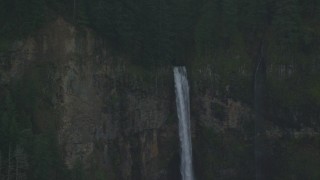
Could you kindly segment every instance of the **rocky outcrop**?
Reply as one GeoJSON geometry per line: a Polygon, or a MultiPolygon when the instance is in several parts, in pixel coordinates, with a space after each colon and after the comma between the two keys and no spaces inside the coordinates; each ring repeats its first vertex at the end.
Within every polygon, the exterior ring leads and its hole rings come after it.
{"type": "Polygon", "coordinates": [[[172,94],[170,70],[165,68],[149,74],[151,76],[138,75],[138,69],[128,69],[128,62],[119,57],[112,56],[103,42],[88,29],[78,29],[60,19],[42,31],[43,47],[42,51],[44,56],[51,58],[59,64],[59,69],[55,75],[60,79],[57,106],[61,107],[61,120],[58,132],[59,142],[65,153],[64,159],[70,169],[79,158],[89,169],[93,166],[103,166],[108,178],[119,179],[169,179],[167,172],[168,164],[177,150],[162,144],[167,143],[176,144],[177,140],[176,123],[168,123],[173,113],[172,94]],[[162,86],[160,92],[153,85],[162,86]],[[147,82],[153,86],[146,86],[147,82]]]}
{"type": "Polygon", "coordinates": [[[54,119],[46,117],[40,107],[34,113],[40,128],[45,132],[48,119],[55,121],[58,127],[57,131],[58,139],[66,165],[71,169],[79,160],[85,164],[86,169],[92,173],[97,169],[101,170],[110,179],[174,179],[175,174],[179,174],[178,168],[169,168],[179,154],[176,116],[173,98],[174,93],[171,67],[166,67],[147,71],[133,65],[122,57],[112,55],[106,44],[89,29],[73,26],[61,18],[57,18],[54,22],[47,25],[34,36],[16,43],[13,48],[16,53],[7,59],[10,66],[6,71],[1,71],[1,82],[6,83],[23,78],[24,73],[34,72],[34,64],[49,64],[53,66],[43,71],[41,75],[48,76],[43,86],[51,89],[48,101],[52,104],[52,109],[45,111],[52,111],[56,115],[54,119]]]}

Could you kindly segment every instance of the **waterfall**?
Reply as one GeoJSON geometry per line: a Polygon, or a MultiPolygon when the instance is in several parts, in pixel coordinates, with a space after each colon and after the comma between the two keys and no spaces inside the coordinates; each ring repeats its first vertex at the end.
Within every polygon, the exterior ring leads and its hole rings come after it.
{"type": "Polygon", "coordinates": [[[181,165],[180,169],[182,177],[182,180],[193,180],[192,155],[192,147],[190,127],[190,115],[189,88],[188,84],[186,68],[184,67],[174,67],[174,79],[175,83],[176,101],[177,110],[179,121],[179,132],[181,147],[181,165]]]}

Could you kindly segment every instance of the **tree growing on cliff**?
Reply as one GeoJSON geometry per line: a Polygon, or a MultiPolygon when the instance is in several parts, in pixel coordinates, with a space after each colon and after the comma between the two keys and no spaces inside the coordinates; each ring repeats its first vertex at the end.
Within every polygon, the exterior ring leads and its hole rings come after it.
{"type": "Polygon", "coordinates": [[[76,4],[76,0],[74,0],[74,20],[80,25],[89,25],[88,13],[87,8],[87,1],[83,0],[78,0],[76,4]]]}
{"type": "Polygon", "coordinates": [[[279,40],[279,44],[282,48],[286,48],[286,49],[294,47],[298,47],[297,46],[299,42],[301,30],[301,18],[299,1],[297,0],[283,0],[281,1],[276,1],[276,13],[274,18],[274,22],[273,24],[276,30],[277,36],[279,40]]]}
{"type": "Polygon", "coordinates": [[[0,150],[0,179],[2,179],[2,155],[0,150]]]}
{"type": "Polygon", "coordinates": [[[12,100],[9,93],[8,93],[5,98],[3,105],[0,109],[0,139],[1,147],[0,151],[5,152],[7,152],[4,154],[11,153],[7,150],[13,148],[17,142],[18,138],[18,128],[16,120],[16,112],[13,101],[12,100]]]}
{"type": "Polygon", "coordinates": [[[83,165],[82,161],[79,159],[77,159],[73,166],[73,167],[71,171],[71,180],[85,180],[84,166],[83,165]]]}
{"type": "Polygon", "coordinates": [[[21,146],[17,146],[14,152],[15,163],[14,174],[16,180],[23,180],[27,179],[27,175],[26,173],[28,169],[29,165],[26,154],[21,146]]]}

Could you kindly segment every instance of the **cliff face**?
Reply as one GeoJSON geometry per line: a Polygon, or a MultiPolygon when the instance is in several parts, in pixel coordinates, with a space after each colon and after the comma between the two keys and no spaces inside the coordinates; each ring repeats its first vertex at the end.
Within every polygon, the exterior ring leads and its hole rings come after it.
{"type": "MultiPolygon", "coordinates": [[[[84,165],[86,170],[91,173],[102,173],[102,177],[109,179],[144,179],[148,180],[157,179],[179,179],[179,155],[180,149],[179,142],[172,67],[164,67],[151,70],[142,69],[132,64],[124,57],[116,56],[108,49],[108,45],[104,42],[90,30],[85,28],[76,28],[59,17],[55,22],[49,24],[35,35],[23,41],[17,42],[14,46],[15,53],[10,59],[10,67],[5,71],[1,71],[1,83],[38,78],[37,91],[44,97],[37,101],[33,114],[35,125],[38,131],[46,131],[49,125],[53,125],[56,131],[61,153],[66,164],[71,170],[80,160],[84,165]]],[[[238,177],[245,179],[254,179],[254,115],[253,110],[233,94],[237,91],[244,91],[233,84],[224,86],[216,87],[216,75],[211,68],[190,68],[189,78],[191,86],[191,114],[193,146],[196,175],[200,179],[230,179],[238,177]]],[[[267,134],[271,148],[269,152],[284,151],[277,154],[282,158],[286,152],[294,153],[284,147],[273,147],[283,142],[292,145],[289,147],[301,147],[299,143],[293,143],[286,139],[278,140],[285,137],[285,130],[279,128],[272,121],[272,117],[277,117],[270,114],[267,134]]],[[[318,156],[314,148],[310,151],[318,156]]],[[[246,72],[239,71],[242,75],[246,72]]],[[[315,131],[310,131],[313,136],[315,131]]],[[[272,153],[267,156],[271,157],[272,153]]]]}
{"type": "Polygon", "coordinates": [[[47,76],[41,87],[44,94],[48,94],[48,99],[38,101],[49,101],[52,107],[37,107],[34,113],[36,125],[40,131],[46,131],[48,121],[55,121],[48,124],[55,124],[57,131],[58,140],[65,163],[71,169],[79,160],[85,165],[85,169],[93,173],[97,170],[104,173],[103,176],[112,179],[175,179],[179,174],[178,164],[179,154],[179,146],[175,108],[174,93],[171,67],[158,69],[146,73],[137,67],[130,65],[123,58],[112,55],[106,45],[90,30],[83,28],[76,28],[59,17],[57,20],[39,31],[36,36],[29,38],[14,45],[14,54],[10,61],[10,69],[3,73],[2,82],[23,80],[23,76],[36,70],[36,66],[40,66],[41,73],[36,75],[47,76]]]}

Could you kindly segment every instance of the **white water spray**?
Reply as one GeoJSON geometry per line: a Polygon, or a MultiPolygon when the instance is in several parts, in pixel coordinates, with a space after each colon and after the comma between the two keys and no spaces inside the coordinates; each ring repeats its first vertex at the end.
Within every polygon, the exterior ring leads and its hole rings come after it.
{"type": "Polygon", "coordinates": [[[179,132],[181,147],[181,165],[180,169],[182,177],[182,180],[192,180],[194,179],[193,175],[192,158],[192,147],[190,127],[190,112],[189,89],[186,68],[184,67],[174,67],[174,79],[175,83],[176,101],[177,110],[179,121],[179,132]]]}

